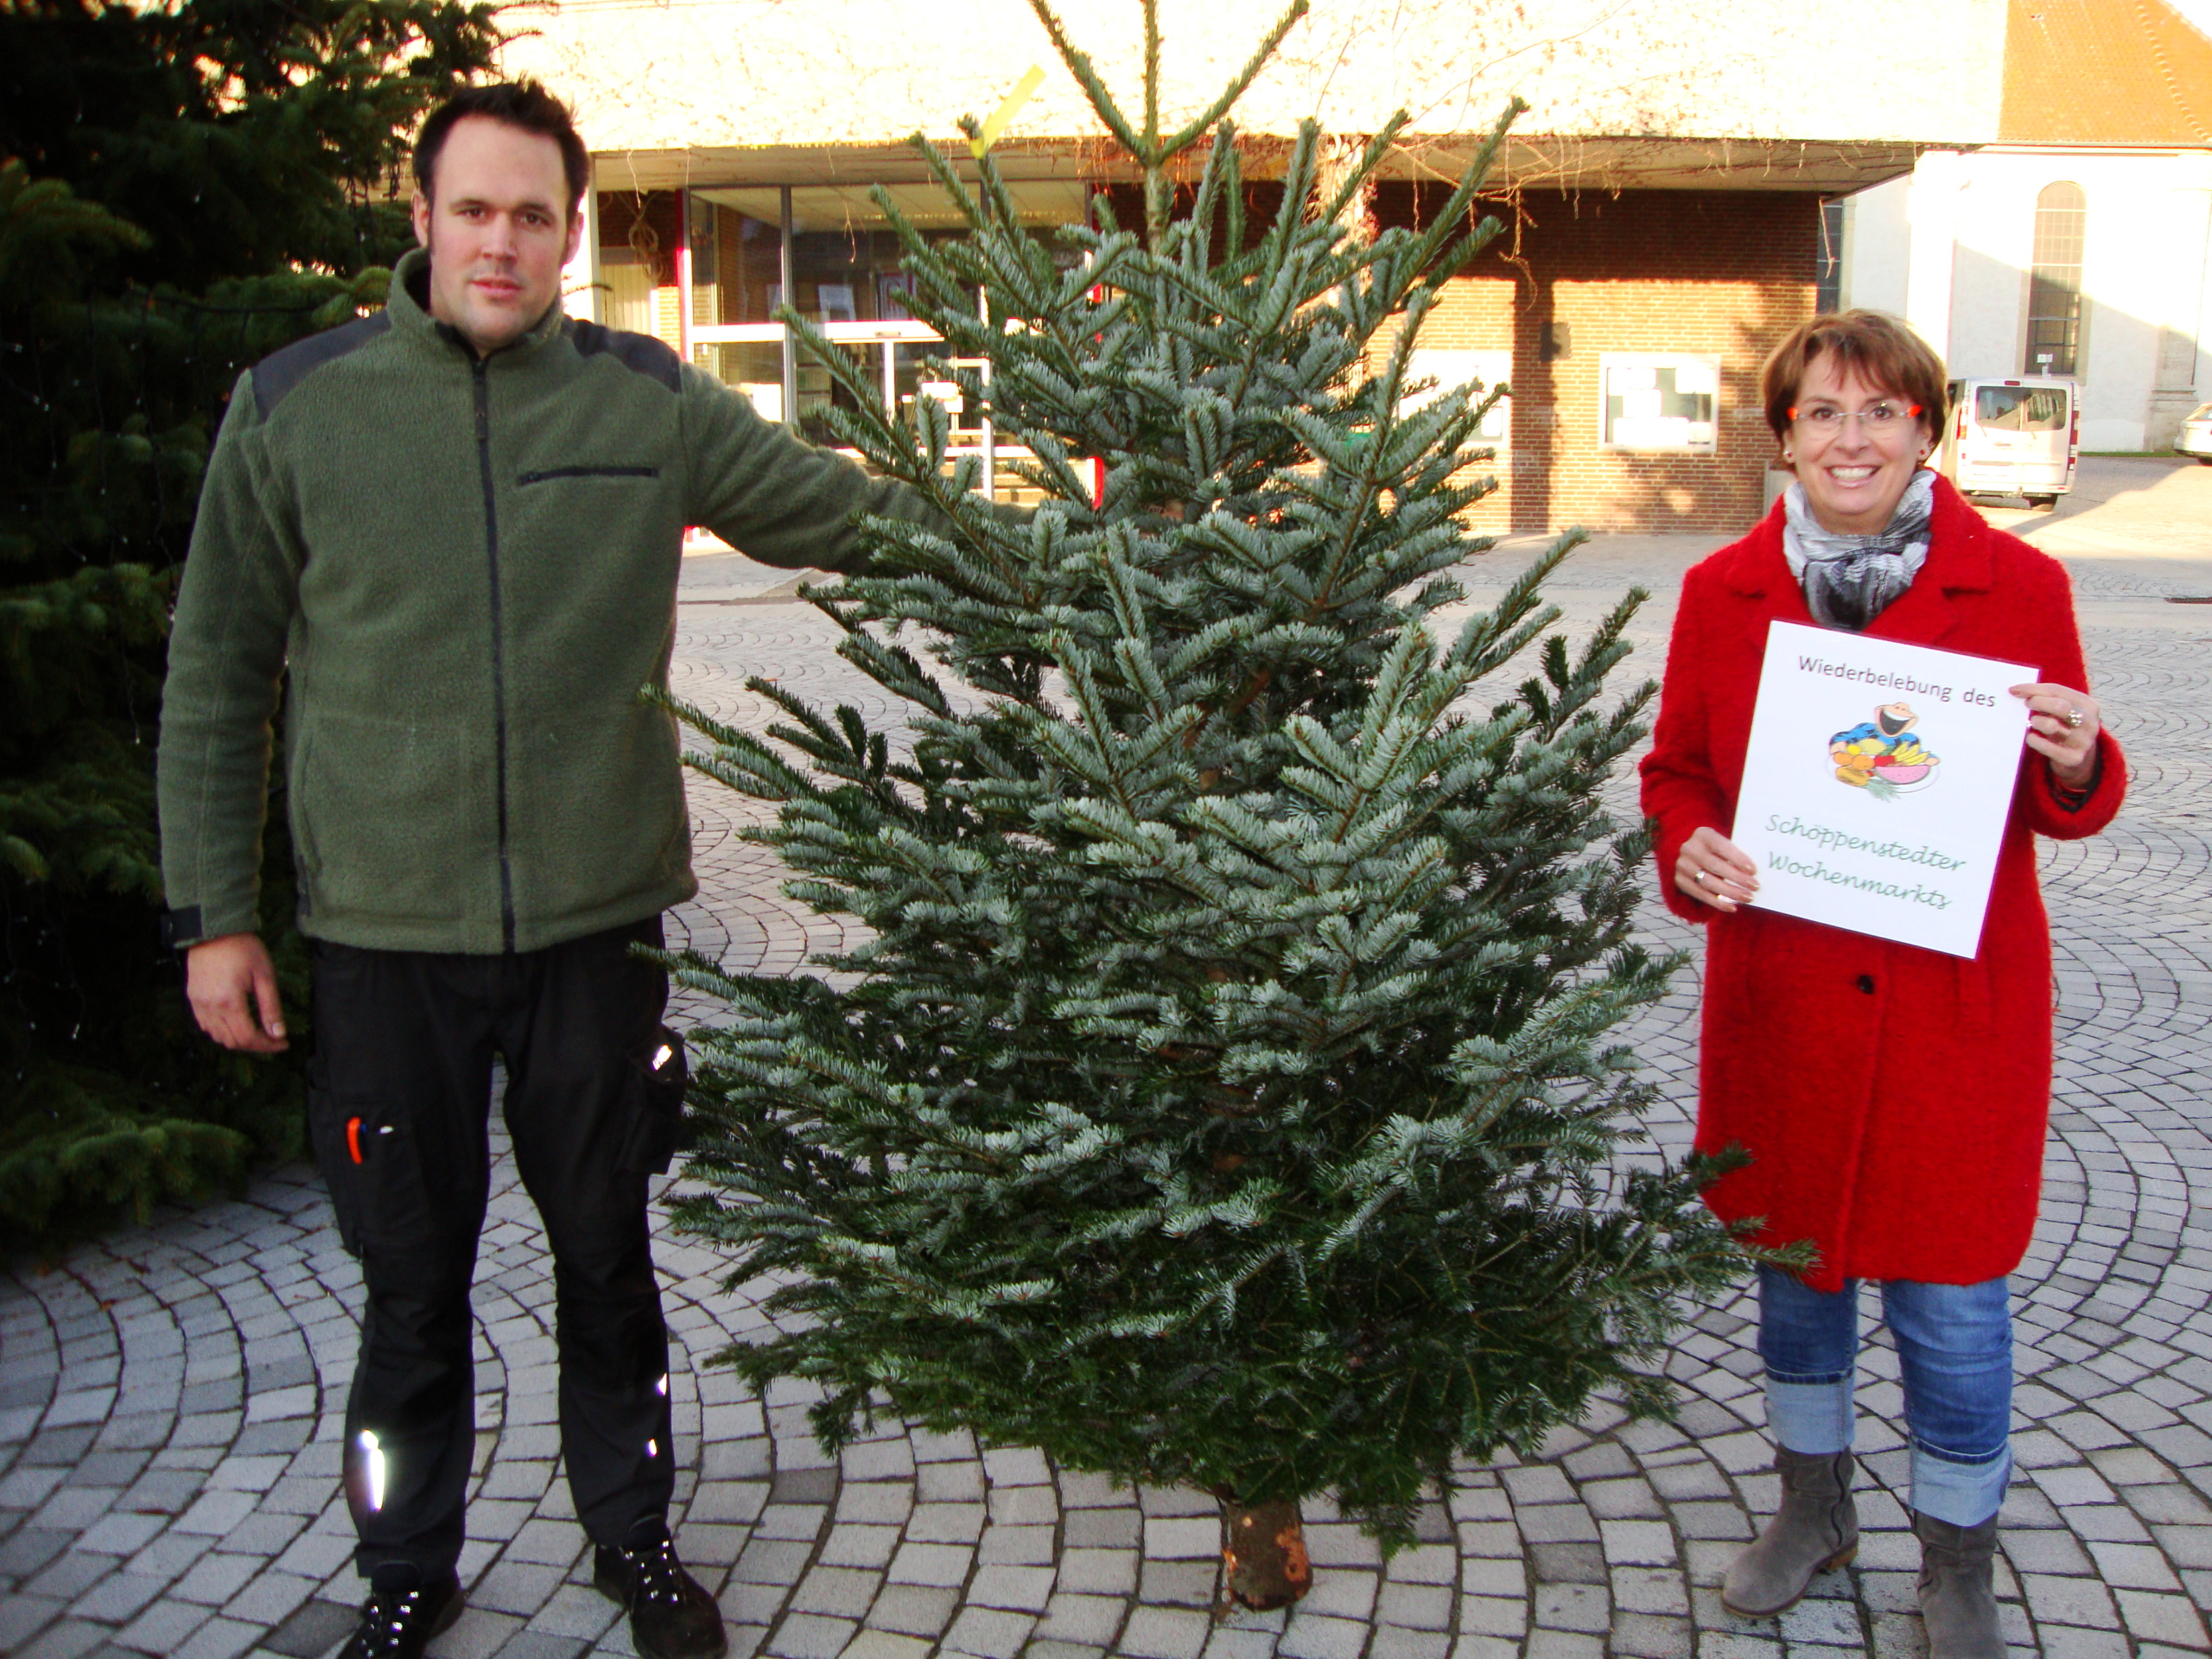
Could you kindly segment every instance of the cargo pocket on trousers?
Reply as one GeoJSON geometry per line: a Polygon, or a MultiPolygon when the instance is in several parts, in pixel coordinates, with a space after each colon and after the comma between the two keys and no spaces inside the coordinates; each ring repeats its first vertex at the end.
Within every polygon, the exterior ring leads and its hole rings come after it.
{"type": "Polygon", "coordinates": [[[417,1145],[406,1115],[374,1103],[345,1098],[324,1089],[309,1090],[309,1127],[315,1157],[330,1192],[341,1246],[359,1258],[365,1249],[395,1239],[417,1243],[428,1236],[430,1217],[417,1145]]]}
{"type": "Polygon", "coordinates": [[[658,1029],[645,1054],[632,1061],[627,1084],[627,1121],[619,1166],[626,1173],[653,1174],[666,1173],[683,1140],[684,1099],[690,1077],[683,1038],[664,1025],[658,1029]]]}

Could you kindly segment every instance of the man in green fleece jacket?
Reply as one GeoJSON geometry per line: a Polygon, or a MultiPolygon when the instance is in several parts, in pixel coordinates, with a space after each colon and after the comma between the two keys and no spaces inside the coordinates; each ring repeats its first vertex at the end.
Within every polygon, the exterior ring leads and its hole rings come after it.
{"type": "Polygon", "coordinates": [[[196,1017],[219,1043],[264,1053],[286,1043],[268,953],[253,930],[273,715],[285,687],[283,762],[318,1020],[310,1124],[346,1244],[361,1258],[367,1306],[347,1418],[343,1471],[371,1593],[346,1656],[412,1656],[458,1614],[465,1488],[474,1446],[468,1290],[488,1187],[487,1109],[494,1053],[506,1065],[505,1122],[554,1250],[563,1453],[601,1589],[629,1607],[638,1650],[653,1659],[722,1652],[719,1611],[676,1558],[664,1519],[673,1477],[666,1334],[648,1245],[646,1177],[669,1165],[683,1083],[682,1044],[661,1027],[666,976],[628,946],[660,941],[660,912],[695,893],[675,722],[637,694],[667,679],[683,528],[703,524],[763,563],[842,569],[858,559],[855,512],[933,518],[919,499],[795,437],[656,340],[564,318],[558,282],[581,238],[588,158],[562,105],[526,82],[467,91],[429,117],[416,143],[416,250],[395,270],[386,310],[283,350],[240,378],[213,456],[176,610],[158,757],[164,879],[196,1017]]]}

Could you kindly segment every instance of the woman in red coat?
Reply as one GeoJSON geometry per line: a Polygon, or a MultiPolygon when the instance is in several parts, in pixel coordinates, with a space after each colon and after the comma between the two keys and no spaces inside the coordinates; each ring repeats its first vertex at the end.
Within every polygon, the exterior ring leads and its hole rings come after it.
{"type": "Polygon", "coordinates": [[[1813,1243],[1818,1262],[1802,1276],[1762,1268],[1760,1343],[1783,1497],[1780,1512],[1727,1573],[1723,1603],[1746,1617],[1777,1613],[1801,1597],[1815,1573],[1852,1559],[1859,1529],[1849,1491],[1858,1281],[1878,1279],[1904,1377],[1916,1529],[1924,1544],[1920,1596],[1935,1659],[2003,1659],[1990,1574],[1996,1514],[2010,1471],[2011,1328],[2005,1277],[2021,1260],[2034,1223],[2049,1097],[2052,1043],[2050,946],[2035,870],[2034,836],[2085,837],[2111,820],[2125,789],[2123,760],[2088,694],[2067,575],[2054,560],[1988,525],[1925,461],[1945,420],[1945,371],[1933,352],[1893,318],[1857,311],[1815,319],[1783,341],[1763,372],[1764,412],[1796,480],[1751,535],[1701,562],[1686,575],[1643,786],[1667,903],[1683,919],[1708,924],[1698,1147],[1743,1147],[1752,1160],[1713,1185],[1707,1201],[1724,1219],[1762,1218],[1761,1243],[1813,1243]],[[1777,620],[2038,665],[2038,681],[2012,688],[2029,708],[2028,732],[1977,956],[1968,960],[1758,908],[1758,871],[1729,838],[1769,626],[1777,620]]]}

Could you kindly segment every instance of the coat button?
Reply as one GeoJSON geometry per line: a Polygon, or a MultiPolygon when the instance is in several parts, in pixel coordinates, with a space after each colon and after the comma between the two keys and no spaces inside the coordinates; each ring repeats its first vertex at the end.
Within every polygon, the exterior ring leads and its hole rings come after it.
{"type": "Polygon", "coordinates": [[[1872,976],[1863,974],[1858,976],[1856,982],[1857,988],[1860,992],[1870,995],[1875,993],[1876,982],[1872,976]]]}

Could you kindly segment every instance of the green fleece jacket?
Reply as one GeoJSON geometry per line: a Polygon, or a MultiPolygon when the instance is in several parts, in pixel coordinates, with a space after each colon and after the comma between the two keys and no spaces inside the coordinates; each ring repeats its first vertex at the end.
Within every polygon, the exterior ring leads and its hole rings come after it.
{"type": "Polygon", "coordinates": [[[427,260],[418,250],[399,263],[385,312],[296,344],[240,378],[212,458],[176,609],[160,731],[159,806],[171,937],[179,945],[254,928],[272,718],[285,676],[286,795],[300,868],[300,926],[311,936],[361,947],[476,953],[534,950],[651,915],[695,893],[676,722],[638,692],[667,683],[683,529],[702,524],[764,563],[842,569],[860,558],[854,512],[934,520],[919,497],[797,438],[656,340],[550,315],[516,345],[480,359],[423,308],[427,260]]]}

